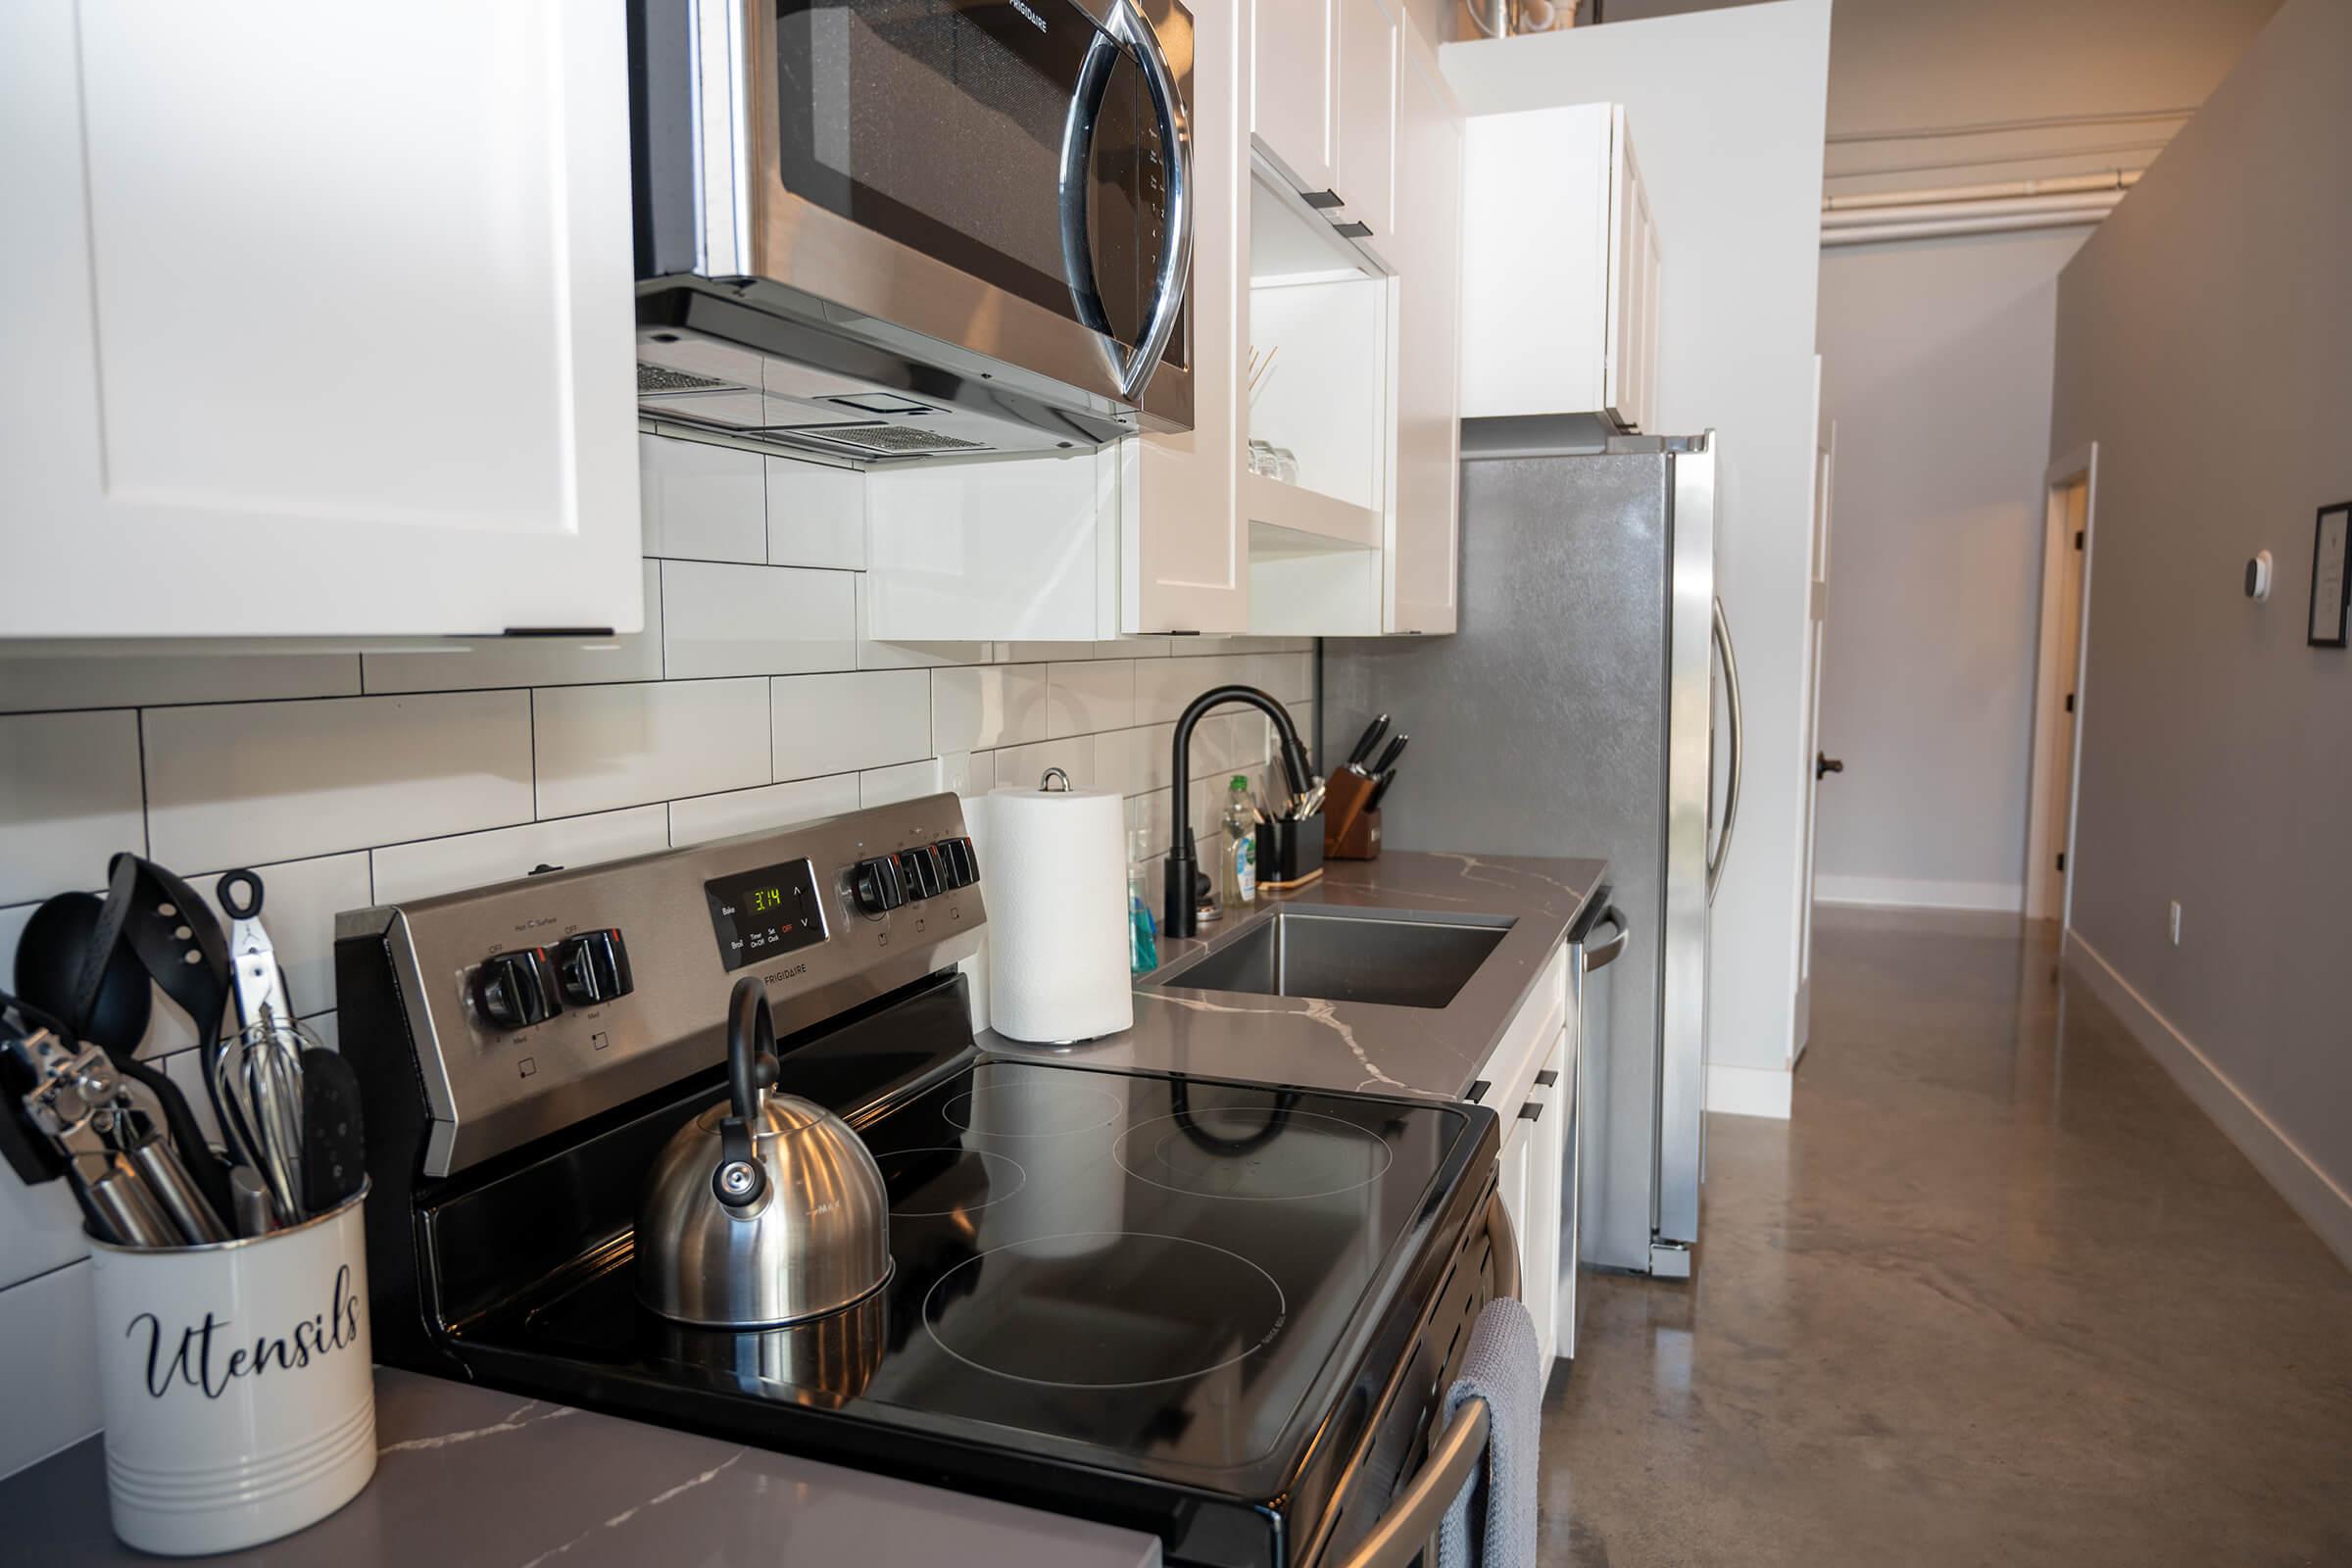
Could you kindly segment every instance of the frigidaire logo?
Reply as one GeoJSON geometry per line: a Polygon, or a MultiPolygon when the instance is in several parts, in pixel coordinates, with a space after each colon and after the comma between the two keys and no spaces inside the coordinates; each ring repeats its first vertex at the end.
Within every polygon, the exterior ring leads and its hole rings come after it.
{"type": "Polygon", "coordinates": [[[230,1340],[228,1322],[208,1311],[200,1324],[179,1329],[174,1347],[167,1351],[167,1332],[155,1312],[141,1312],[131,1319],[125,1335],[135,1340],[145,1327],[146,1384],[152,1396],[160,1399],[176,1384],[199,1390],[207,1399],[218,1398],[234,1380],[304,1368],[314,1360],[356,1344],[359,1334],[359,1303],[352,1290],[349,1264],[337,1268],[332,1297],[325,1309],[280,1333],[230,1340]]]}
{"type": "Polygon", "coordinates": [[[1048,31],[1048,24],[1042,16],[1023,0],[1009,0],[1009,4],[1024,18],[1041,32],[1048,31]]]}

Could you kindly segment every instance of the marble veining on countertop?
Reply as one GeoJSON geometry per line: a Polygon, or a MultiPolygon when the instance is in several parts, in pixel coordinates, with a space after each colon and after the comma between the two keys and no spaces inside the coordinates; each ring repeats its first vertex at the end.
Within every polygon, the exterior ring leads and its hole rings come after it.
{"type": "Polygon", "coordinates": [[[1173,1072],[1327,1090],[1456,1100],[1465,1093],[1557,946],[1607,876],[1605,860],[1391,851],[1375,861],[1328,861],[1323,878],[1294,893],[1267,893],[1250,912],[1215,923],[1199,939],[1162,939],[1159,974],[1168,973],[1277,907],[1357,908],[1508,918],[1511,931],[1447,1006],[1431,1008],[1200,990],[1184,987],[1181,972],[1163,990],[1148,975],[1137,980],[1134,1027],[1119,1034],[1068,1046],[1022,1044],[987,1030],[978,1038],[987,1052],[1085,1065],[1173,1072]]]}
{"type": "MultiPolygon", "coordinates": [[[[411,1568],[416,1564],[494,1568],[628,1568],[647,1563],[693,1563],[702,1568],[775,1568],[778,1564],[854,1562],[860,1568],[927,1568],[949,1561],[1017,1562],[1037,1568],[1158,1568],[1156,1537],[405,1371],[376,1369],[377,1471],[369,1486],[340,1511],[297,1534],[242,1552],[195,1560],[254,1567],[333,1562],[343,1568],[411,1568]]],[[[102,1439],[92,1438],[0,1482],[0,1513],[10,1520],[7,1560],[47,1565],[157,1563],[115,1541],[109,1525],[102,1439]]]]}

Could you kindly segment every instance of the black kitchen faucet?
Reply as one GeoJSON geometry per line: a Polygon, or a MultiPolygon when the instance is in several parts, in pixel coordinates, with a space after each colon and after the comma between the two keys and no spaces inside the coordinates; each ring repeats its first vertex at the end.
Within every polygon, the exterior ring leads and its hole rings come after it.
{"type": "Polygon", "coordinates": [[[1276,724],[1284,772],[1294,796],[1304,795],[1312,782],[1310,765],[1291,716],[1281,703],[1262,690],[1245,685],[1224,685],[1204,692],[1187,707],[1175,725],[1172,755],[1172,845],[1166,858],[1163,935],[1188,938],[1198,932],[1198,907],[1194,887],[1198,859],[1189,821],[1189,748],[1195,725],[1208,710],[1231,702],[1257,707],[1276,724]]]}

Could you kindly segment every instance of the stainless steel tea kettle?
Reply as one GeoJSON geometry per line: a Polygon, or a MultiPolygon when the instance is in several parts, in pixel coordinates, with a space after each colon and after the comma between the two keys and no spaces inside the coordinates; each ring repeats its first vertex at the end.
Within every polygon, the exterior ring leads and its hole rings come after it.
{"type": "Polygon", "coordinates": [[[891,1276],[886,1184],[872,1153],[837,1114],[805,1099],[769,1092],[779,1073],[772,1021],[762,982],[749,975],[737,981],[730,1000],[728,1027],[729,1098],[680,1127],[654,1164],[638,1216],[635,1240],[638,1298],[669,1320],[710,1327],[769,1327],[833,1313],[871,1295],[891,1276]]]}

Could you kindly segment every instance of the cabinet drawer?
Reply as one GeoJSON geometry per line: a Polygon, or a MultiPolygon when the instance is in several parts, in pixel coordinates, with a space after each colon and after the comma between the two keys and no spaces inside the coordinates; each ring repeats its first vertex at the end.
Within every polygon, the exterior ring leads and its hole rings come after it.
{"type": "Polygon", "coordinates": [[[1555,949],[1535,986],[1524,1001],[1477,1076],[1491,1086],[1480,1100],[1506,1117],[1514,1116],[1535,1091],[1535,1079],[1551,1054],[1566,1023],[1568,1000],[1567,949],[1555,949]]]}

